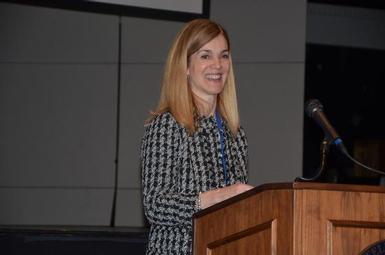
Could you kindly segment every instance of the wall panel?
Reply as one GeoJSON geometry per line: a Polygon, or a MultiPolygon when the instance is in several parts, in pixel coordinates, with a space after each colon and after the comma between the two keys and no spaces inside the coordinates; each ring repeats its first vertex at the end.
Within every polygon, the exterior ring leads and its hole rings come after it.
{"type": "Polygon", "coordinates": [[[71,63],[75,62],[79,63],[107,63],[116,62],[118,58],[118,28],[117,23],[119,18],[116,16],[91,13],[30,6],[5,3],[0,3],[0,15],[1,19],[0,26],[0,62],[30,62],[34,63],[39,62],[71,63]]]}
{"type": "Polygon", "coordinates": [[[0,211],[0,225],[70,225],[79,226],[83,225],[88,226],[99,226],[108,225],[110,217],[112,191],[108,189],[100,189],[48,188],[6,188],[0,187],[0,203],[3,207],[0,211]]]}

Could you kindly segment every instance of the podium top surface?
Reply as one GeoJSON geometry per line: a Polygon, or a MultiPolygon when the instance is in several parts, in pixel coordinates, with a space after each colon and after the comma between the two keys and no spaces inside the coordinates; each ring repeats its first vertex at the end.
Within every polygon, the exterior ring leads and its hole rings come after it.
{"type": "Polygon", "coordinates": [[[228,205],[236,202],[240,200],[245,199],[254,195],[258,193],[270,190],[290,189],[295,190],[325,190],[336,191],[359,192],[381,193],[385,193],[385,186],[366,185],[344,184],[321,183],[305,182],[294,182],[290,183],[273,183],[263,184],[256,187],[248,191],[238,195],[214,205],[196,213],[193,215],[193,219],[198,218],[216,210],[220,209],[228,205]]]}
{"type": "MultiPolygon", "coordinates": [[[[291,185],[293,189],[307,189],[326,190],[341,191],[370,192],[381,193],[385,193],[385,186],[372,185],[368,185],[346,184],[324,183],[299,182],[288,183],[291,185]]],[[[269,185],[271,184],[266,184],[269,185]]]]}

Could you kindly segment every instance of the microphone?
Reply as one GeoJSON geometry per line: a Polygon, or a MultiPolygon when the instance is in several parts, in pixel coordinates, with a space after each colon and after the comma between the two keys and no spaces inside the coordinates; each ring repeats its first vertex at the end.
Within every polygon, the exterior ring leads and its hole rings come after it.
{"type": "Polygon", "coordinates": [[[342,144],[342,141],[339,135],[332,125],[331,125],[323,111],[323,106],[319,100],[315,99],[311,99],[306,103],[305,110],[306,112],[309,117],[315,120],[315,121],[322,129],[324,131],[325,137],[327,141],[338,146],[338,145],[342,144]]]}
{"type": "MultiPolygon", "coordinates": [[[[316,99],[311,99],[306,102],[305,110],[308,116],[316,121],[317,124],[321,127],[324,132],[327,143],[336,145],[338,148],[345,156],[358,165],[372,172],[385,176],[385,172],[370,167],[363,164],[352,157],[349,153],[342,140],[332,125],[331,125],[323,111],[323,107],[320,101],[316,99]]],[[[304,181],[312,181],[318,178],[321,174],[323,170],[323,165],[321,165],[319,171],[314,178],[305,178],[301,177],[296,179],[304,181]]]]}

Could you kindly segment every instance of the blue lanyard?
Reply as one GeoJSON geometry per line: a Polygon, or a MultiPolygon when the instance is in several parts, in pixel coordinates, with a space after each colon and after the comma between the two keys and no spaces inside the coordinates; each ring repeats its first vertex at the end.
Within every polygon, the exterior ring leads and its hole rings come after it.
{"type": "Polygon", "coordinates": [[[222,159],[222,164],[223,172],[224,176],[225,184],[228,185],[227,170],[226,160],[226,156],[224,148],[224,131],[222,119],[217,110],[215,113],[215,117],[216,121],[220,136],[221,149],[222,159]]]}

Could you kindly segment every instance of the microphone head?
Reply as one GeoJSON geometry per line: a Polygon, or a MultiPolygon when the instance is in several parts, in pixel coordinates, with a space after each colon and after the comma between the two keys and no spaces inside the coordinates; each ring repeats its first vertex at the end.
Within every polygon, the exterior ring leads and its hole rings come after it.
{"type": "Polygon", "coordinates": [[[315,99],[311,99],[307,101],[305,105],[305,111],[307,115],[311,118],[313,118],[313,114],[317,111],[323,111],[323,106],[319,100],[315,99]]]}

